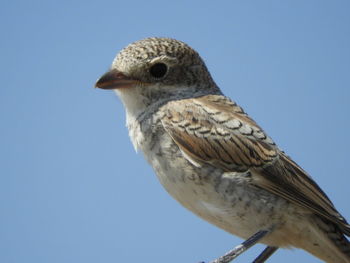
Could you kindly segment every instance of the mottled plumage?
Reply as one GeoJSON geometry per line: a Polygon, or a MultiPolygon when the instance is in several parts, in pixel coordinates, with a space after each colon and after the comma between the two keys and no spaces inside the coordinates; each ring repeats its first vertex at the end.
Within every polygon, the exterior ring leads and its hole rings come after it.
{"type": "Polygon", "coordinates": [[[140,149],[155,170],[159,179],[168,192],[184,206],[206,220],[231,233],[246,239],[261,229],[274,229],[261,242],[273,247],[296,247],[304,249],[323,260],[329,262],[350,262],[350,245],[345,235],[350,236],[350,226],[340,214],[326,195],[307,173],[288,157],[256,123],[234,102],[223,95],[212,79],[204,63],[196,51],[180,41],[164,38],[150,38],[133,43],[121,51],[113,62],[111,70],[96,83],[97,88],[115,89],[125,106],[130,137],[136,149],[140,149]]]}

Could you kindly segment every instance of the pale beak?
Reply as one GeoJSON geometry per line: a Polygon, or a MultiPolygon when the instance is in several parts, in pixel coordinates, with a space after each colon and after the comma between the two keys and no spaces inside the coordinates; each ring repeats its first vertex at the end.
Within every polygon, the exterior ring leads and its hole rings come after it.
{"type": "Polygon", "coordinates": [[[96,88],[107,89],[111,89],[128,88],[139,82],[139,81],[126,76],[123,73],[116,70],[111,70],[103,75],[103,76],[99,78],[95,85],[96,88]]]}

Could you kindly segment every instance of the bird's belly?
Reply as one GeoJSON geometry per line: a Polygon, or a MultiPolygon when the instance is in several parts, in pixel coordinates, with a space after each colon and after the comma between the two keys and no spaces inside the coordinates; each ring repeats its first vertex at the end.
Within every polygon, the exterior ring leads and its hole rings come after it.
{"type": "Polygon", "coordinates": [[[225,174],[221,170],[208,166],[198,168],[185,159],[181,152],[172,149],[167,152],[163,151],[146,154],[148,160],[154,168],[161,183],[170,194],[185,207],[207,221],[233,234],[243,238],[247,238],[259,230],[269,228],[272,224],[281,222],[283,208],[281,206],[287,205],[285,201],[270,193],[260,189],[256,189],[247,183],[243,175],[235,174],[225,174]],[[171,158],[167,155],[171,151],[171,158]]]}

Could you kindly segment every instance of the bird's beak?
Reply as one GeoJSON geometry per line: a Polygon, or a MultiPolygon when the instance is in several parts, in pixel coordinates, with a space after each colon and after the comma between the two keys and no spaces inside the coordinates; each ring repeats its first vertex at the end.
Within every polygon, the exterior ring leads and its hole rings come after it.
{"type": "Polygon", "coordinates": [[[95,85],[96,88],[107,89],[113,89],[126,88],[130,87],[139,82],[139,81],[126,76],[123,73],[116,70],[111,70],[106,73],[101,77],[98,80],[95,85]]]}

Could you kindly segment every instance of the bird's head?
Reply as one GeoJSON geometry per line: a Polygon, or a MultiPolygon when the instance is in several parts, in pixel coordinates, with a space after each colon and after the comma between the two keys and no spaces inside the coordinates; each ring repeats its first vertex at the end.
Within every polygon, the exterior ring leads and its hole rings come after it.
{"type": "Polygon", "coordinates": [[[111,89],[115,90],[123,102],[128,112],[136,114],[155,103],[160,103],[165,100],[177,99],[217,92],[217,88],[208,71],[203,61],[196,51],[183,42],[167,38],[149,38],[132,43],[124,48],[116,57],[113,62],[110,70],[97,81],[96,87],[104,89],[111,89]]]}

